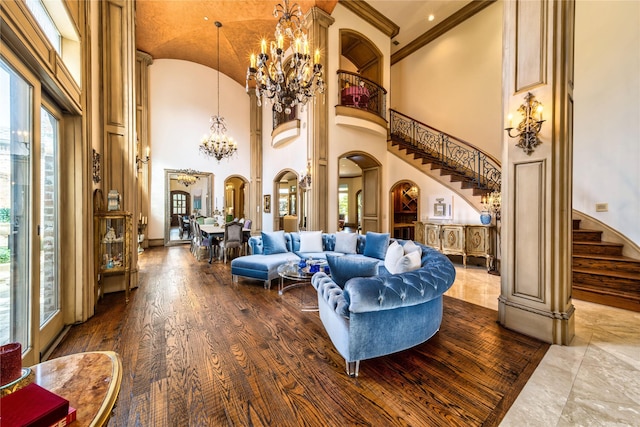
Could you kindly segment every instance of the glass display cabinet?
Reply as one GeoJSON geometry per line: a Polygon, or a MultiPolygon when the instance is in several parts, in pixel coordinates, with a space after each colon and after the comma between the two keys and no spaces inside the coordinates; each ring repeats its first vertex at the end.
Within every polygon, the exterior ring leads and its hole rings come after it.
{"type": "Polygon", "coordinates": [[[131,254],[132,246],[131,242],[132,236],[132,213],[119,211],[95,212],[94,220],[95,270],[95,280],[96,284],[95,291],[95,302],[103,296],[103,283],[105,276],[122,275],[124,279],[125,300],[128,304],[130,289],[131,254]]]}

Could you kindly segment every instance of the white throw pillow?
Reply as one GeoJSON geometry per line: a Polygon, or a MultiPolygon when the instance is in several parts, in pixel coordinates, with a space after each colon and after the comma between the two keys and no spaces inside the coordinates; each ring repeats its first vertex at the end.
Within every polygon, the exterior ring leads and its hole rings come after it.
{"type": "Polygon", "coordinates": [[[401,257],[397,262],[395,266],[395,272],[392,274],[397,274],[406,272],[416,270],[421,267],[421,255],[417,251],[413,251],[401,257]]]}
{"type": "Polygon", "coordinates": [[[396,273],[396,268],[398,261],[404,256],[403,248],[398,242],[394,241],[388,247],[385,257],[384,261],[384,265],[388,272],[392,274],[396,273]]]}
{"type": "Polygon", "coordinates": [[[416,244],[412,240],[408,240],[403,247],[404,251],[404,254],[408,254],[412,252],[418,252],[421,257],[422,253],[422,249],[416,244]]]}
{"type": "Polygon", "coordinates": [[[313,253],[323,252],[322,237],[322,231],[304,231],[300,233],[300,252],[315,252],[313,253]]]}
{"type": "Polygon", "coordinates": [[[342,232],[335,233],[336,239],[334,250],[336,252],[347,254],[353,254],[357,253],[357,234],[354,233],[342,232]]]}

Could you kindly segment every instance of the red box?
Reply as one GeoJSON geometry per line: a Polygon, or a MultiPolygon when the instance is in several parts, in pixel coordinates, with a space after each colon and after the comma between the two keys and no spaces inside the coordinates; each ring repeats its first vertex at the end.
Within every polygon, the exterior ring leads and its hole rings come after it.
{"type": "Polygon", "coordinates": [[[48,427],[67,416],[69,408],[69,401],[45,389],[34,383],[32,383],[0,399],[0,426],[5,427],[48,427]]]}

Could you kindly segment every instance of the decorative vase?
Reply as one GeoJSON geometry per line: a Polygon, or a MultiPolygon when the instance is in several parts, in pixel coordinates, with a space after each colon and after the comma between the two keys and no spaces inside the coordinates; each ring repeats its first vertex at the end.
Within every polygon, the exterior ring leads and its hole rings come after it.
{"type": "Polygon", "coordinates": [[[491,215],[487,210],[483,210],[481,213],[480,218],[481,223],[484,225],[488,225],[490,224],[492,219],[491,215]]]}
{"type": "Polygon", "coordinates": [[[21,343],[11,343],[0,346],[0,387],[21,377],[22,363],[22,358],[21,343]]]}

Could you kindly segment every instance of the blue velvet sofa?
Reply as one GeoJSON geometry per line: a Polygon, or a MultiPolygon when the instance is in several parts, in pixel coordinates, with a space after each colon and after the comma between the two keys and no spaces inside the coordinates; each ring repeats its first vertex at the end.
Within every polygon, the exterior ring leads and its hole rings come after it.
{"type": "MultiPolygon", "coordinates": [[[[436,250],[418,243],[422,252],[420,269],[397,274],[389,274],[385,269],[380,269],[380,274],[372,277],[354,277],[346,281],[343,288],[324,272],[316,273],[311,282],[318,292],[319,315],[330,338],[337,350],[345,359],[348,376],[357,376],[360,360],[386,355],[413,347],[428,340],[439,330],[443,312],[443,295],[451,286],[455,279],[455,268],[447,257],[436,250]]],[[[403,246],[407,241],[397,240],[403,246]]]]}
{"type": "MultiPolygon", "coordinates": [[[[250,237],[248,243],[251,254],[233,259],[231,265],[232,281],[237,282],[239,277],[263,281],[265,289],[270,289],[272,280],[279,277],[277,271],[278,266],[288,261],[304,259],[311,257],[315,259],[326,259],[327,254],[344,254],[335,251],[336,235],[332,233],[322,233],[322,251],[306,252],[300,252],[301,247],[300,232],[284,232],[286,251],[278,253],[269,253],[265,250],[265,246],[262,235],[250,237]]],[[[364,257],[366,235],[357,235],[356,253],[348,256],[359,257],[364,257]]],[[[377,259],[381,264],[381,260],[377,259]]]]}

